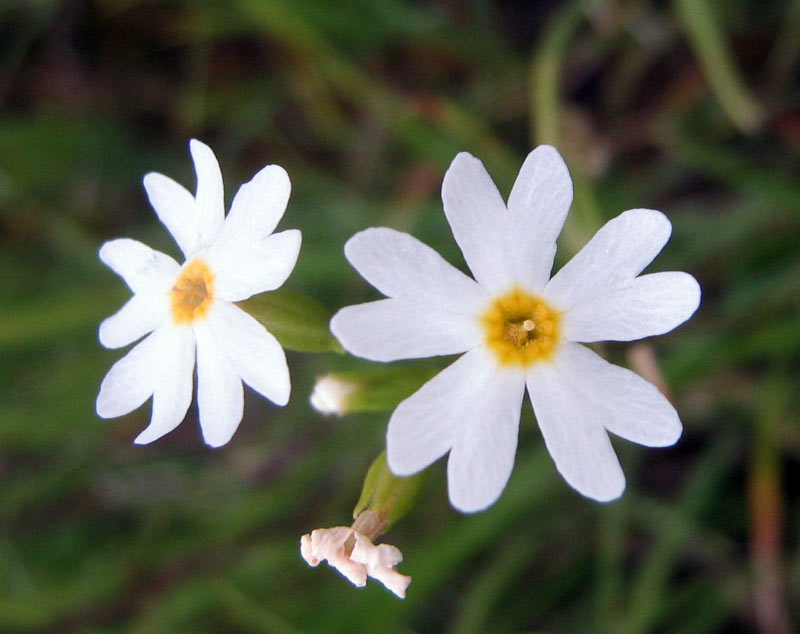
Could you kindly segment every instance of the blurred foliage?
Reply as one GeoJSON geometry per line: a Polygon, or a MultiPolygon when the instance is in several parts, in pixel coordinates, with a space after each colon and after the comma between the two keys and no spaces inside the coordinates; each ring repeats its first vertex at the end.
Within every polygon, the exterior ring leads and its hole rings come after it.
{"type": "Polygon", "coordinates": [[[167,0],[5,0],[0,7],[0,509],[0,626],[2,632],[451,632],[788,632],[800,612],[800,427],[797,415],[800,377],[800,3],[720,0],[531,2],[358,0],[350,2],[167,0]],[[605,355],[667,385],[686,427],[680,444],[664,451],[617,444],[629,482],[622,500],[603,506],[578,496],[557,474],[525,405],[517,463],[508,488],[494,508],[474,516],[460,516],[447,504],[444,466],[436,464],[416,507],[387,537],[406,554],[399,570],[414,579],[403,602],[373,583],[358,591],[328,567],[310,569],[299,558],[299,536],[314,528],[348,523],[367,467],[382,448],[388,411],[322,419],[306,403],[316,375],[370,365],[342,355],[289,353],[294,399],[284,410],[248,393],[244,421],[230,445],[214,452],[202,444],[194,406],[179,429],[146,448],[130,444],[149,419],[149,405],[119,420],[100,421],[92,408],[100,380],[120,352],[103,350],[96,341],[96,326],[125,300],[127,290],[95,257],[103,240],[125,235],[177,254],[144,198],[140,178],[153,169],[193,186],[187,140],[195,136],[211,144],[221,161],[229,201],[236,187],[265,163],[279,163],[291,174],[294,192],[281,227],[302,229],[304,249],[287,288],[316,297],[330,310],[375,296],[342,257],[342,245],[356,230],[377,224],[410,231],[464,267],[440,209],[439,187],[448,162],[462,149],[480,157],[505,193],[530,147],[541,141],[559,145],[576,180],[576,199],[558,257],[558,266],[605,220],[632,206],[663,209],[674,222],[674,236],[654,267],[692,271],[704,288],[703,306],[690,323],[641,347],[606,344],[605,355]]]}

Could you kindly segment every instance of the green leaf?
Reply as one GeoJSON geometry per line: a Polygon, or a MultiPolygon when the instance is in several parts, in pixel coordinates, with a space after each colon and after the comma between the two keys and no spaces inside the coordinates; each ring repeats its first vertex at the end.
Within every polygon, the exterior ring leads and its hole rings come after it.
{"type": "Polygon", "coordinates": [[[427,475],[427,469],[410,477],[398,477],[391,472],[388,466],[385,450],[372,463],[366,475],[360,498],[355,507],[353,513],[354,518],[367,511],[372,511],[385,522],[383,533],[411,510],[427,475]]]}
{"type": "Polygon", "coordinates": [[[344,352],[329,330],[330,312],[323,304],[304,294],[286,289],[260,294],[237,304],[243,309],[261,322],[278,340],[285,349],[304,352],[344,352]]]}
{"type": "Polygon", "coordinates": [[[393,410],[398,404],[416,391],[439,371],[438,366],[422,365],[417,364],[409,367],[381,366],[372,366],[367,369],[332,373],[319,378],[318,383],[322,378],[339,382],[344,386],[352,386],[343,397],[339,414],[366,412],[376,412],[393,410]]]}

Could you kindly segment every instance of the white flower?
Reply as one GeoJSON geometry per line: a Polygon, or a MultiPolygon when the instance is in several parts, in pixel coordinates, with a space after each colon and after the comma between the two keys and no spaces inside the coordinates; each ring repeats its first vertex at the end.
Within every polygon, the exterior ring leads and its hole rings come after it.
{"type": "Polygon", "coordinates": [[[410,577],[402,575],[393,568],[403,560],[401,551],[394,546],[386,544],[374,545],[366,535],[350,527],[337,527],[326,529],[316,529],[309,535],[303,535],[301,539],[301,554],[308,564],[315,567],[322,561],[326,560],[357,587],[365,587],[367,575],[379,581],[388,589],[401,598],[405,598],[406,590],[411,581],[410,577]]]}
{"type": "Polygon", "coordinates": [[[699,305],[700,289],[693,276],[678,271],[638,276],[664,246],[672,230],[669,220],[657,210],[628,210],[606,224],[578,254],[548,281],[560,232],[572,200],[572,185],[566,165],[554,147],[540,146],[526,158],[506,205],[481,162],[467,153],[458,154],[445,175],[442,194],[445,214],[475,281],[445,262],[436,252],[409,235],[386,228],[371,228],[352,237],[344,247],[347,258],[365,279],[390,298],[341,309],[332,319],[331,330],[350,353],[377,361],[466,353],[399,405],[390,418],[387,436],[388,465],[400,477],[418,472],[448,452],[448,486],[453,506],[466,512],[484,509],[498,498],[510,476],[516,450],[520,410],[526,386],[546,445],[562,477],[582,494],[603,502],[619,497],[626,483],[607,431],[649,447],[675,444],[683,429],[675,409],[655,387],[631,371],[610,364],[581,343],[609,340],[628,341],[667,332],[689,318],[699,305]]]}
{"type": "Polygon", "coordinates": [[[109,348],[123,347],[151,333],[111,368],[102,383],[96,404],[97,413],[104,418],[125,415],[153,397],[151,424],[134,440],[140,444],[152,442],[175,428],[183,419],[192,399],[195,356],[197,364],[199,420],[206,443],[216,448],[229,442],[243,415],[243,381],[279,406],[288,403],[290,380],[284,352],[277,340],[259,322],[232,303],[281,286],[295,266],[302,238],[298,229],[271,234],[285,211],[291,189],[287,172],[277,165],[266,166],[236,192],[229,214],[225,218],[222,175],[213,151],[201,142],[192,139],[190,149],[197,175],[196,197],[168,177],[153,172],[145,176],[144,185],[153,208],[187,259],[182,266],[170,257],[130,238],[106,242],[99,251],[101,260],[123,278],[135,295],[118,312],[102,323],[99,332],[100,343],[109,348]]]}
{"type": "Polygon", "coordinates": [[[359,388],[358,384],[351,381],[344,380],[334,375],[328,375],[318,377],[310,397],[310,403],[319,412],[326,415],[334,415],[341,416],[346,412],[348,399],[359,388]]]}

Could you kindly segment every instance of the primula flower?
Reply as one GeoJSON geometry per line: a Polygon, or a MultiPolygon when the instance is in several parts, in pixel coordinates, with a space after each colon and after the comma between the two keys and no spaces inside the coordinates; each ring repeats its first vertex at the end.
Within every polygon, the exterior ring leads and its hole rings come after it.
{"type": "Polygon", "coordinates": [[[509,479],[515,456],[521,405],[526,387],[546,446],[563,478],[583,495],[603,502],[619,497],[626,483],[607,431],[648,447],[674,445],[683,430],[676,411],[655,387],[631,371],[608,363],[582,343],[610,340],[629,341],[669,331],[688,319],[699,306],[700,288],[693,277],[681,271],[639,275],[668,241],[672,225],[661,212],[644,209],[628,210],[606,224],[574,258],[549,279],[559,235],[572,200],[572,184],[565,163],[554,147],[542,146],[528,154],[506,205],[480,160],[466,153],[458,154],[445,175],[442,192],[444,212],[474,280],[447,263],[435,251],[409,235],[386,228],[372,228],[356,234],[346,243],[345,253],[354,268],[389,299],[343,308],[332,319],[331,329],[349,353],[381,361],[466,353],[399,405],[392,414],[387,431],[388,465],[399,476],[417,473],[448,452],[448,486],[451,503],[464,512],[481,510],[496,501],[509,479]]]}
{"type": "Polygon", "coordinates": [[[222,174],[212,149],[192,139],[190,149],[197,176],[196,196],[166,176],[152,172],[144,177],[144,186],[154,210],[185,256],[183,266],[168,256],[130,238],[106,242],[100,249],[100,259],[124,280],[135,295],[118,312],[104,321],[99,328],[99,341],[107,348],[123,347],[151,333],[112,367],[102,382],[96,405],[97,414],[105,418],[123,416],[153,397],[151,424],[134,440],[138,445],[154,441],[175,428],[183,419],[192,400],[195,359],[197,367],[199,419],[205,442],[214,448],[228,443],[243,416],[243,382],[278,405],[286,405],[290,392],[290,379],[284,350],[262,324],[232,303],[281,286],[295,266],[302,238],[298,229],[272,233],[285,211],[291,188],[287,172],[277,165],[266,166],[239,189],[225,218],[222,174]]]}

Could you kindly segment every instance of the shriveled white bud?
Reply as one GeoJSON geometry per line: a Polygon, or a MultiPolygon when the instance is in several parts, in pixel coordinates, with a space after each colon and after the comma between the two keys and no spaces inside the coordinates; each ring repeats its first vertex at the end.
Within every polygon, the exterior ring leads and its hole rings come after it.
{"type": "Polygon", "coordinates": [[[357,587],[364,587],[367,576],[377,580],[400,598],[405,598],[406,590],[411,581],[410,577],[402,575],[393,568],[403,560],[401,551],[394,546],[386,544],[375,545],[367,536],[349,527],[336,527],[325,529],[316,529],[309,535],[303,535],[301,539],[301,555],[310,566],[317,566],[321,561],[326,560],[357,587]]]}
{"type": "Polygon", "coordinates": [[[395,570],[395,566],[402,562],[403,557],[402,553],[397,547],[387,544],[374,545],[368,538],[355,531],[355,544],[350,559],[365,566],[369,576],[379,581],[388,589],[401,598],[405,598],[406,590],[411,581],[411,577],[400,574],[395,570]]]}

